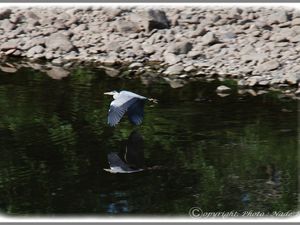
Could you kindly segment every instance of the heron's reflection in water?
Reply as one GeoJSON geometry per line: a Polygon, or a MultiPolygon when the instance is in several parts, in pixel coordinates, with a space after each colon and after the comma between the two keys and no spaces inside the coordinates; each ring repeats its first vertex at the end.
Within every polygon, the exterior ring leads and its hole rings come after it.
{"type": "Polygon", "coordinates": [[[144,143],[144,140],[140,133],[136,130],[135,130],[133,131],[132,131],[125,145],[125,146],[120,153],[113,152],[108,154],[108,161],[110,168],[111,169],[104,169],[105,171],[113,173],[131,173],[143,171],[145,166],[144,161],[144,151],[143,147],[144,143]]]}

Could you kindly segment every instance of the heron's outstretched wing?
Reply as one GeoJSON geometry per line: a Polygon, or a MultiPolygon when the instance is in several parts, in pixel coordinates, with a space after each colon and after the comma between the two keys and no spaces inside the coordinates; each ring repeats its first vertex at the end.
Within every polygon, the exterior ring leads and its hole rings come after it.
{"type": "Polygon", "coordinates": [[[135,125],[140,125],[142,122],[144,115],[144,101],[143,99],[139,99],[133,103],[128,109],[128,117],[131,123],[133,123],[135,125]]]}
{"type": "Polygon", "coordinates": [[[137,95],[133,93],[125,91],[121,91],[119,95],[117,99],[116,99],[111,103],[108,115],[108,123],[110,126],[114,126],[119,123],[119,122],[129,108],[130,107],[136,102],[142,99],[146,99],[145,97],[137,95]]]}

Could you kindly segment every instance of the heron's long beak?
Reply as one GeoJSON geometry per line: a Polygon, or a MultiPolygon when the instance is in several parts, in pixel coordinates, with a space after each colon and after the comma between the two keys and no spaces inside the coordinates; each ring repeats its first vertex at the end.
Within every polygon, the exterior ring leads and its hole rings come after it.
{"type": "Polygon", "coordinates": [[[108,95],[114,95],[114,92],[106,92],[103,94],[108,95]]]}

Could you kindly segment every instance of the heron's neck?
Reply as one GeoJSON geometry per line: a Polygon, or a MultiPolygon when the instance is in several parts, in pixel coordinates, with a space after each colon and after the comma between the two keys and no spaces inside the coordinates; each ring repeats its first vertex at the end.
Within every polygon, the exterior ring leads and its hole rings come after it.
{"type": "Polygon", "coordinates": [[[114,99],[117,99],[119,95],[119,93],[115,93],[113,96],[114,99]]]}

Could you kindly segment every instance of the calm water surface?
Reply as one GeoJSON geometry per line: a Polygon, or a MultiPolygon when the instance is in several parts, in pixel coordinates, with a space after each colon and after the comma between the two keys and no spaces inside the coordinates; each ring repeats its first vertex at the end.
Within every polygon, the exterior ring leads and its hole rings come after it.
{"type": "Polygon", "coordinates": [[[240,212],[249,211],[269,213],[276,211],[297,211],[297,101],[278,98],[274,93],[254,97],[233,95],[222,98],[215,94],[216,83],[193,82],[179,89],[172,89],[166,82],[160,81],[145,85],[138,79],[112,78],[106,75],[102,70],[74,69],[71,75],[60,80],[53,79],[44,73],[27,68],[23,68],[14,73],[0,72],[0,208],[4,213],[12,215],[97,215],[101,216],[113,214],[128,215],[187,215],[191,207],[200,207],[203,212],[234,211],[240,212]],[[159,105],[147,104],[145,108],[145,119],[140,127],[133,127],[125,118],[115,129],[107,126],[107,113],[111,99],[102,93],[111,90],[130,90],[142,95],[159,99],[159,105]],[[108,167],[107,155],[112,152],[122,152],[132,131],[136,132],[143,138],[145,171],[131,174],[112,174],[103,169],[108,167]]]}

